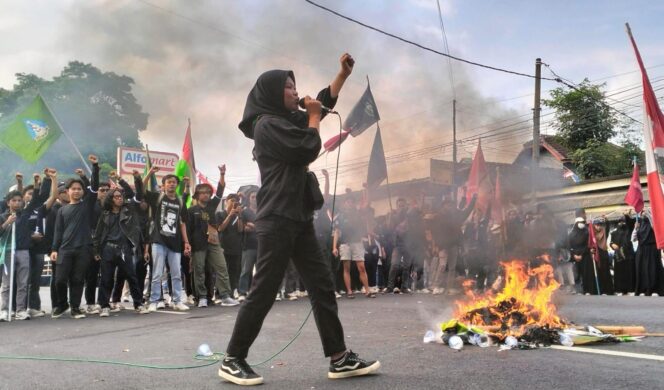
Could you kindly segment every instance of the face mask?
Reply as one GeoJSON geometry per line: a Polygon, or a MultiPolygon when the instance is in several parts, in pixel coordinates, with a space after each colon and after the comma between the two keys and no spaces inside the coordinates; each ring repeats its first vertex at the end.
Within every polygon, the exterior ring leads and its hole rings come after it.
{"type": "Polygon", "coordinates": [[[584,229],[586,225],[584,224],[586,223],[579,222],[578,224],[577,222],[577,227],[580,229],[584,229]]]}

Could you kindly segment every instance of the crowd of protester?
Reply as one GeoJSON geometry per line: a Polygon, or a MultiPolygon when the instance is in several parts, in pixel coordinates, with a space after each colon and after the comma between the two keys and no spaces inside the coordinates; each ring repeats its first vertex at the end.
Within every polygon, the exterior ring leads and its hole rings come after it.
{"type": "MultiPolygon", "coordinates": [[[[50,263],[51,318],[59,318],[67,313],[76,320],[91,315],[106,317],[125,308],[122,302],[132,302],[136,313],[146,314],[165,309],[181,311],[213,305],[234,306],[241,304],[251,292],[256,256],[256,190],[224,195],[226,166],[220,165],[218,185],[197,184],[191,193],[189,179],[166,174],[157,188],[150,188],[157,167],[144,174],[134,171],[131,185],[111,171],[108,180],[101,181],[98,157],[90,154],[91,178],[79,169],[74,177],[61,183],[54,168],[33,176],[33,184],[24,185],[22,174],[16,174],[17,184],[7,194],[0,210],[0,259],[4,262],[0,278],[0,321],[28,319],[47,315],[42,308],[39,291],[46,260],[50,263]],[[10,274],[14,272],[13,291],[10,295],[10,274]]],[[[326,203],[313,215],[318,243],[329,262],[335,281],[337,298],[353,299],[358,293],[374,299],[379,294],[425,293],[458,295],[462,285],[483,291],[501,287],[500,261],[515,259],[551,264],[562,290],[569,293],[664,296],[664,270],[661,251],[657,249],[648,209],[637,215],[624,214],[615,224],[603,217],[588,221],[583,209],[575,210],[575,221],[559,221],[544,203],[525,213],[514,207],[506,211],[503,222],[492,219],[490,209],[480,212],[476,196],[456,202],[447,198],[433,206],[422,198],[396,198],[396,208],[385,216],[376,216],[366,189],[357,197],[349,191],[337,200],[329,196],[329,174],[323,170],[326,203]]],[[[276,300],[296,300],[307,296],[306,288],[292,263],[288,267],[276,300]]]]}

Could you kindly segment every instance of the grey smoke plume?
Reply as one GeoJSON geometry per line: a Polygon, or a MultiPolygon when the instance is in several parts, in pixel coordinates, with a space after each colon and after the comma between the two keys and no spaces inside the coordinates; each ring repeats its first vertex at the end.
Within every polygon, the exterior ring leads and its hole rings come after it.
{"type": "MultiPolygon", "coordinates": [[[[191,117],[197,167],[215,180],[217,164],[227,162],[230,188],[257,182],[257,169],[251,159],[252,143],[237,130],[247,93],[260,73],[271,68],[294,69],[300,94],[314,95],[331,81],[339,68],[338,57],[347,50],[356,58],[355,70],[342,92],[337,108],[342,115],[348,113],[365,88],[367,74],[382,118],[383,141],[387,155],[451,141],[451,91],[445,59],[398,42],[330,15],[301,1],[288,0],[266,1],[114,1],[80,2],[73,5],[61,42],[64,48],[81,61],[90,62],[104,70],[129,75],[136,81],[135,94],[150,116],[148,127],[140,136],[152,149],[179,152],[187,119],[191,117]]],[[[386,29],[432,45],[440,45],[437,14],[420,0],[409,2],[359,2],[347,1],[321,1],[329,6],[386,29]]],[[[458,107],[459,138],[482,131],[464,133],[463,129],[470,129],[515,115],[482,96],[480,87],[473,84],[467,68],[454,64],[458,107]]],[[[366,176],[366,165],[351,163],[367,161],[375,132],[371,129],[343,145],[340,185],[358,187],[366,176]]],[[[422,174],[429,158],[451,158],[451,146],[436,154],[414,154],[410,159],[387,161],[392,182],[422,174]]],[[[324,140],[335,134],[338,124],[333,117],[323,124],[322,135],[324,140]]],[[[492,149],[484,149],[488,160],[510,160],[504,153],[494,154],[492,149]]],[[[333,167],[334,155],[315,163],[314,168],[333,167]]],[[[468,157],[475,148],[475,143],[460,147],[459,157],[468,157]]],[[[490,145],[501,150],[500,142],[490,145]]],[[[506,141],[513,150],[515,141],[506,141]]]]}

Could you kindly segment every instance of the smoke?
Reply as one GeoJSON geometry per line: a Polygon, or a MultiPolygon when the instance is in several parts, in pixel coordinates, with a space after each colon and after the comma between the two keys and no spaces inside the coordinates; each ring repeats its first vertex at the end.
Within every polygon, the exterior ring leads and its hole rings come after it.
{"type": "MultiPolygon", "coordinates": [[[[187,122],[190,116],[198,168],[215,180],[217,164],[227,163],[229,187],[257,182],[258,171],[251,159],[252,144],[237,128],[247,94],[259,74],[271,68],[294,69],[299,93],[313,95],[330,82],[339,68],[338,59],[343,52],[349,52],[357,59],[354,73],[344,87],[336,110],[343,114],[348,113],[365,88],[368,74],[381,117],[381,128],[392,181],[428,175],[428,158],[451,159],[451,147],[440,148],[436,153],[417,152],[406,158],[389,159],[389,155],[450,142],[452,138],[452,98],[446,59],[396,41],[326,13],[301,1],[163,1],[82,1],[71,5],[60,41],[63,51],[72,53],[72,59],[90,62],[103,70],[131,76],[136,82],[134,93],[150,117],[148,126],[140,137],[151,149],[179,152],[187,122]]],[[[420,0],[409,2],[346,2],[321,1],[326,5],[362,20],[436,48],[442,47],[437,14],[429,4],[420,0]]],[[[458,119],[459,139],[482,131],[468,130],[516,115],[480,93],[466,67],[454,63],[453,68],[459,106],[458,119]]],[[[358,187],[366,176],[366,166],[375,131],[371,129],[344,143],[341,156],[340,185],[358,187]]],[[[508,161],[503,140],[492,144],[485,152],[489,159],[508,161]]],[[[338,122],[332,117],[325,121],[321,130],[324,140],[338,132],[338,122]]],[[[314,168],[333,167],[334,156],[328,156],[315,163],[314,168]]],[[[475,146],[465,142],[459,150],[459,157],[469,157],[475,146]]],[[[451,49],[455,51],[455,40],[450,38],[451,49]]]]}

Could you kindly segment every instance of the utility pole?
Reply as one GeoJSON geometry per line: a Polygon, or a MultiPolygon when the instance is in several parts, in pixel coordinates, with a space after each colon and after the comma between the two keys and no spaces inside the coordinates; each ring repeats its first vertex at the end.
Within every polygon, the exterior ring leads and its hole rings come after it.
{"type": "Polygon", "coordinates": [[[533,115],[533,132],[532,151],[531,174],[532,202],[536,201],[536,185],[537,173],[539,166],[540,144],[540,115],[541,107],[540,109],[541,91],[541,68],[542,62],[540,58],[536,58],[535,81],[535,89],[533,115]]]}
{"type": "Polygon", "coordinates": [[[453,138],[452,161],[453,159],[452,168],[452,181],[451,179],[452,187],[452,198],[456,206],[457,203],[457,193],[458,191],[456,183],[457,163],[457,153],[456,130],[456,98],[453,101],[453,118],[452,116],[453,124],[453,138]]]}

